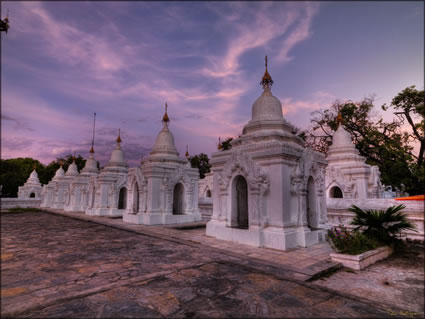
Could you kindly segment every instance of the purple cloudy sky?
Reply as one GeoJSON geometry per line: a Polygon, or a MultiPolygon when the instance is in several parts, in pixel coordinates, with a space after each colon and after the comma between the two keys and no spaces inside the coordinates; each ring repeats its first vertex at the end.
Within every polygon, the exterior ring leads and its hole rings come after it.
{"type": "MultiPolygon", "coordinates": [[[[262,91],[259,82],[264,71],[264,55],[269,55],[269,70],[275,82],[272,91],[282,102],[284,115],[290,122],[303,129],[308,127],[311,111],[327,107],[336,99],[358,100],[376,93],[376,106],[390,102],[392,97],[409,85],[424,88],[424,2],[124,2],[1,2],[2,18],[9,8],[11,29],[8,34],[1,34],[2,118],[2,158],[33,157],[47,164],[57,157],[74,152],[87,157],[90,148],[93,112],[97,113],[95,150],[97,159],[105,165],[114,146],[118,128],[122,128],[122,146],[131,167],[149,152],[162,125],[160,121],[167,101],[171,120],[170,128],[174,135],[178,150],[182,156],[188,143],[191,155],[203,152],[209,155],[216,150],[218,137],[237,136],[250,118],[252,104],[262,91]]],[[[385,119],[392,119],[389,112],[385,119]]]]}

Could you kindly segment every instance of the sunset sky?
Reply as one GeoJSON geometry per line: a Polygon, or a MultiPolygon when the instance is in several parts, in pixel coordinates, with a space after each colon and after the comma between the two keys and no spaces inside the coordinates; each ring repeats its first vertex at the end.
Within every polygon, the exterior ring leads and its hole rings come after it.
{"type": "MultiPolygon", "coordinates": [[[[1,36],[1,100],[1,158],[33,157],[46,164],[58,157],[75,152],[86,157],[91,145],[93,112],[97,112],[95,149],[97,158],[104,166],[115,146],[118,128],[121,128],[122,146],[130,166],[134,166],[149,153],[162,126],[161,121],[166,100],[169,106],[170,128],[174,135],[177,148],[183,157],[187,143],[191,154],[205,153],[209,155],[216,150],[218,137],[236,137],[251,117],[251,105],[263,91],[259,83],[264,72],[264,55],[269,56],[269,71],[274,81],[272,92],[282,102],[285,119],[302,129],[308,128],[312,111],[329,107],[336,99],[357,101],[374,93],[377,110],[408,86],[413,85],[422,90],[424,86],[424,2],[410,2],[342,2],[92,2],[1,2],[2,19],[8,10],[11,29],[1,36]]],[[[384,118],[391,120],[393,116],[388,111],[384,118]]]]}

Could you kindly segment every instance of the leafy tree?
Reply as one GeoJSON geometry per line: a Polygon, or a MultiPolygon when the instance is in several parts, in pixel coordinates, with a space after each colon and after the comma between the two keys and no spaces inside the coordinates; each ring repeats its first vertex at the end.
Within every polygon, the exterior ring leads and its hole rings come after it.
{"type": "MultiPolygon", "coordinates": [[[[381,182],[386,185],[407,192],[412,195],[423,193],[423,184],[425,180],[425,172],[423,156],[424,152],[424,111],[423,103],[424,91],[418,91],[411,87],[401,92],[392,102],[396,110],[403,110],[395,113],[400,118],[387,123],[373,111],[373,98],[366,98],[360,102],[349,101],[345,102],[336,101],[329,109],[312,112],[312,128],[307,134],[306,144],[316,150],[326,153],[332,142],[332,137],[338,126],[337,115],[339,110],[342,116],[342,123],[345,129],[350,133],[354,143],[360,154],[366,158],[368,164],[378,166],[381,172],[381,182]],[[417,129],[412,132],[402,131],[403,117],[417,129]],[[413,145],[419,142],[421,146],[419,156],[414,153],[413,145]],[[418,117],[419,123],[413,121],[418,117]]],[[[384,105],[383,110],[390,108],[384,105]]]]}
{"type": "MultiPolygon", "coordinates": [[[[72,155],[68,155],[63,158],[59,158],[45,166],[37,160],[32,158],[19,158],[3,160],[0,160],[0,185],[3,185],[2,190],[2,197],[17,197],[18,187],[24,185],[35,166],[41,184],[47,184],[54,176],[57,170],[60,166],[60,160],[64,162],[63,167],[65,171],[73,161],[72,155]]],[[[79,154],[75,161],[80,172],[85,165],[86,160],[79,154]]]]}
{"type": "MultiPolygon", "coordinates": [[[[413,141],[418,141],[420,144],[420,148],[419,153],[416,159],[416,165],[418,169],[423,166],[424,162],[425,142],[425,90],[419,91],[413,86],[408,87],[392,99],[391,106],[397,111],[393,113],[398,116],[400,124],[403,125],[407,121],[411,128],[412,132],[409,137],[413,141]],[[415,117],[419,117],[420,121],[421,122],[415,123],[415,117]]],[[[384,104],[381,108],[386,111],[389,108],[384,104]]]]}
{"type": "Polygon", "coordinates": [[[230,150],[232,148],[231,141],[234,139],[232,138],[227,138],[226,140],[222,141],[219,147],[219,149],[224,151],[226,150],[230,150]]]}
{"type": "Polygon", "coordinates": [[[199,169],[200,177],[202,180],[204,178],[206,174],[210,172],[211,165],[209,164],[209,160],[208,155],[207,155],[203,153],[189,157],[190,162],[192,167],[194,168],[198,168],[199,169]]]}
{"type": "Polygon", "coordinates": [[[16,158],[14,159],[0,160],[0,185],[2,185],[2,197],[17,197],[18,187],[23,185],[27,180],[35,165],[37,170],[38,171],[43,169],[44,165],[37,160],[30,158],[16,158]]]}

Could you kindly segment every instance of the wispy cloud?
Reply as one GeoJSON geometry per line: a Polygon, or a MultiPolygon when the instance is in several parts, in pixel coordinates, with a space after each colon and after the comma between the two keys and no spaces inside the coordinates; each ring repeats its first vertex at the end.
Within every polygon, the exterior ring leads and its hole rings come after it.
{"type": "MultiPolygon", "coordinates": [[[[126,137],[123,147],[130,162],[138,163],[143,153],[148,153],[161,126],[160,121],[165,101],[170,105],[169,112],[176,137],[183,136],[201,140],[194,152],[209,152],[205,147],[218,137],[238,135],[249,118],[249,110],[242,115],[237,112],[242,97],[246,96],[259,83],[244,68],[247,59],[259,49],[274,57],[275,63],[287,63],[292,48],[311,35],[311,23],[318,11],[318,3],[196,3],[194,8],[185,4],[137,3],[110,3],[101,7],[91,3],[73,3],[21,2],[13,4],[14,20],[20,22],[15,25],[4,58],[7,62],[8,71],[25,75],[26,86],[17,90],[17,85],[6,77],[3,102],[4,121],[23,128],[25,123],[34,130],[31,154],[49,161],[70,151],[88,152],[91,124],[88,115],[95,111],[102,117],[97,129],[96,154],[102,161],[107,161],[113,148],[117,128],[121,127],[126,137]],[[26,54],[23,42],[31,46],[31,54],[26,54]],[[84,6],[83,15],[76,14],[78,6],[84,6]],[[195,18],[198,11],[208,19],[195,18]],[[69,15],[67,8],[75,10],[69,15]]],[[[9,146],[2,145],[3,154],[15,154],[9,146]]],[[[18,135],[8,130],[8,136],[18,135]]]]}

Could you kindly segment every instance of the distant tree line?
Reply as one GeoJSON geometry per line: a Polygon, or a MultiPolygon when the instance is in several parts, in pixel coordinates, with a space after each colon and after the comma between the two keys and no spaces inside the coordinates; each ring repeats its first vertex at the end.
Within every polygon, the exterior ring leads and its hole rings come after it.
{"type": "MultiPolygon", "coordinates": [[[[60,166],[60,162],[63,161],[63,167],[65,171],[72,162],[74,157],[70,154],[62,158],[58,158],[47,165],[42,164],[38,160],[31,158],[23,158],[5,159],[7,160],[0,159],[0,185],[2,185],[2,197],[17,197],[18,187],[23,185],[26,182],[34,168],[34,164],[41,184],[47,184],[53,177],[60,166]]],[[[86,160],[80,154],[74,159],[80,172],[84,168],[86,160]]]]}

